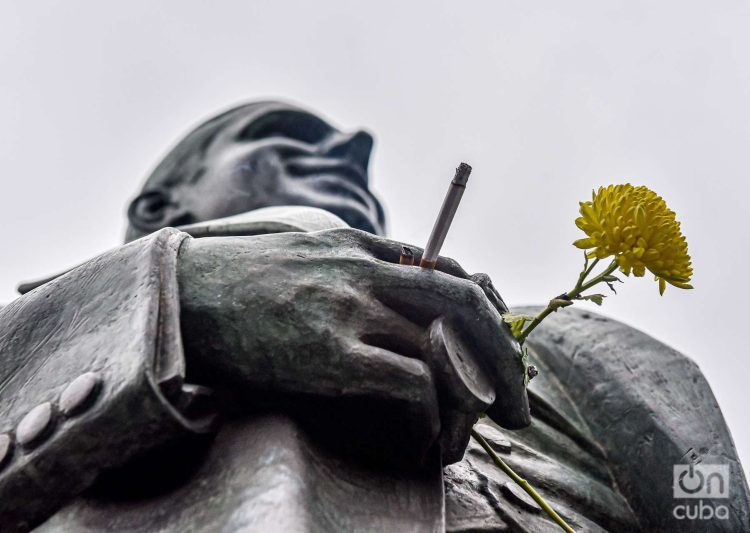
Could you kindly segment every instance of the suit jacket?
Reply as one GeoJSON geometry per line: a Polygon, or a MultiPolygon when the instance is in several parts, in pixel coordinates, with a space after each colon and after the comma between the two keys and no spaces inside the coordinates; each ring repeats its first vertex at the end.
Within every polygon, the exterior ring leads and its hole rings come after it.
{"type": "MultiPolygon", "coordinates": [[[[421,473],[378,470],[340,458],[321,446],[291,418],[279,413],[248,413],[217,424],[214,409],[200,407],[211,392],[196,384],[186,384],[179,325],[179,302],[175,271],[178,250],[184,239],[343,227],[343,222],[327,213],[304,208],[272,208],[226,219],[161,231],[101,255],[39,287],[0,310],[0,530],[87,531],[557,531],[555,524],[490,461],[474,441],[460,462],[442,469],[438,462],[421,473]]],[[[541,372],[528,388],[534,423],[522,431],[505,431],[485,419],[479,427],[495,450],[578,531],[627,530],[750,530],[748,489],[732,440],[710,389],[694,362],[632,328],[591,313],[566,310],[548,319],[529,341],[532,359],[541,372]],[[677,505],[699,501],[673,498],[674,465],[725,465],[728,470],[729,498],[706,500],[711,506],[727,505],[727,519],[691,520],[674,514],[677,505]]]]}
{"type": "Polygon", "coordinates": [[[181,342],[176,264],[179,247],[186,239],[252,235],[289,231],[313,231],[347,226],[339,218],[315,208],[268,208],[226,219],[174,229],[168,228],[103,254],[35,288],[0,311],[0,434],[8,436],[8,450],[0,467],[0,531],[150,531],[231,531],[430,530],[444,530],[443,491],[439,460],[425,472],[382,471],[341,458],[321,447],[291,418],[281,413],[243,413],[217,425],[215,410],[204,406],[211,392],[201,385],[185,383],[185,360],[181,342]]]}

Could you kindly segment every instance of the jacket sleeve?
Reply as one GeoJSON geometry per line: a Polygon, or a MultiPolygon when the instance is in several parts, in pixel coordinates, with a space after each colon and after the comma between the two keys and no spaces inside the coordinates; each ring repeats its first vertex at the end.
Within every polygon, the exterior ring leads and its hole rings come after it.
{"type": "Polygon", "coordinates": [[[31,291],[0,310],[0,531],[25,530],[41,522],[70,498],[92,484],[101,471],[122,465],[129,459],[169,441],[212,431],[212,418],[189,418],[175,406],[186,405],[185,397],[193,389],[183,385],[184,361],[179,324],[179,301],[176,274],[177,251],[187,235],[174,229],[165,229],[104,254],[31,291]]]}

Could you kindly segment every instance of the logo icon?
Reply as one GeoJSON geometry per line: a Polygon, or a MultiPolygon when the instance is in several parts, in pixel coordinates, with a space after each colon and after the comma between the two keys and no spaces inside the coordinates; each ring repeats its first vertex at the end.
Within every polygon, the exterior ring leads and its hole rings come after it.
{"type": "Polygon", "coordinates": [[[729,498],[729,466],[712,464],[694,464],[673,465],[673,498],[709,499],[729,498]]]}

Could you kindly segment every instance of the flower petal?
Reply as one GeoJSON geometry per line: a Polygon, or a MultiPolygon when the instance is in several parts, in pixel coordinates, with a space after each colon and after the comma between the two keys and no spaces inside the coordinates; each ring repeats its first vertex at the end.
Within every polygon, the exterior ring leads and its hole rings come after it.
{"type": "Polygon", "coordinates": [[[592,238],[582,238],[584,239],[579,239],[574,242],[573,245],[581,249],[587,249],[592,248],[596,246],[596,241],[592,238]]]}

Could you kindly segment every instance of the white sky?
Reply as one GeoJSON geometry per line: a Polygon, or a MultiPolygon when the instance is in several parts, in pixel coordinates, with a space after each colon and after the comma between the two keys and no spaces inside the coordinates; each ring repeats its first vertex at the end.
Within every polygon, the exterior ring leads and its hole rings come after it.
{"type": "Polygon", "coordinates": [[[693,357],[703,369],[726,416],[745,464],[750,460],[750,426],[747,415],[747,341],[743,341],[749,296],[744,277],[749,257],[746,220],[750,155],[750,3],[741,1],[581,2],[474,1],[450,2],[239,1],[17,2],[2,0],[0,14],[0,302],[13,300],[16,282],[53,274],[120,243],[125,229],[125,208],[152,166],[189,127],[228,105],[261,97],[282,97],[319,111],[344,128],[367,127],[378,139],[372,169],[374,185],[389,209],[392,237],[423,246],[454,167],[463,159],[474,166],[472,180],[444,250],[472,271],[488,271],[509,304],[539,303],[571,287],[580,268],[580,253],[569,244],[580,235],[573,223],[578,205],[597,185],[626,181],[648,185],[663,196],[681,219],[695,267],[694,291],[669,290],[661,299],[651,278],[630,279],[617,296],[606,300],[603,312],[644,330],[693,357]]]}

